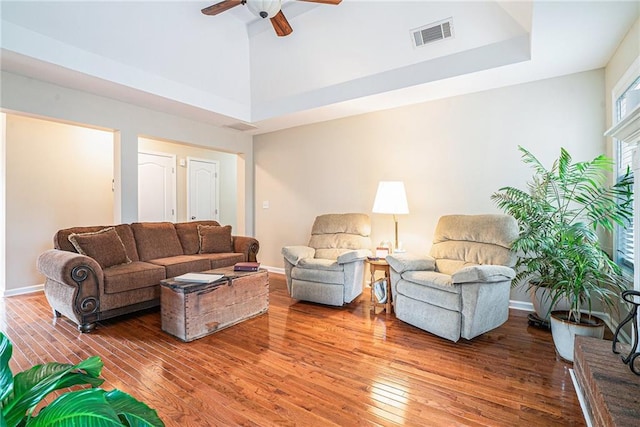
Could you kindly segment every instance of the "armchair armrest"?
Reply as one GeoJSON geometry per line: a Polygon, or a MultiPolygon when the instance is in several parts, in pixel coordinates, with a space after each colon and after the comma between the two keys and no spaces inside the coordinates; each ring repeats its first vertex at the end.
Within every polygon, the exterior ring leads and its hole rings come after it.
{"type": "Polygon", "coordinates": [[[313,258],[315,254],[315,249],[305,246],[286,246],[288,247],[283,247],[281,252],[285,259],[294,266],[297,265],[300,260],[306,258],[313,258]]]}
{"type": "Polygon", "coordinates": [[[432,257],[424,255],[415,255],[404,253],[388,255],[385,259],[393,270],[400,274],[406,271],[435,271],[435,259],[432,257]]]}
{"type": "Polygon", "coordinates": [[[352,250],[344,253],[337,257],[337,264],[342,264],[354,262],[362,260],[371,255],[371,251],[366,249],[360,249],[356,250],[352,250]]]}
{"type": "Polygon", "coordinates": [[[486,282],[495,282],[508,280],[512,280],[515,276],[515,271],[511,268],[503,266],[491,265],[474,265],[465,267],[459,270],[452,275],[452,282],[455,284],[469,283],[486,282]]]}
{"type": "Polygon", "coordinates": [[[259,244],[258,240],[252,237],[244,236],[233,236],[233,240],[234,250],[235,253],[243,253],[245,257],[245,261],[256,262],[257,260],[257,254],[259,250],[259,244]]]}

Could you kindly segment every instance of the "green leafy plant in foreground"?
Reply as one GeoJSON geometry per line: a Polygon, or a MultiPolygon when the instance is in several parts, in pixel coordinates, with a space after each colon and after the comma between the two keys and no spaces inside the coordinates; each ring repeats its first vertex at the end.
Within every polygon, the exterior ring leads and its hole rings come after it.
{"type": "Polygon", "coordinates": [[[535,171],[526,191],[512,187],[503,187],[491,197],[498,207],[517,220],[521,232],[511,247],[519,256],[516,266],[517,274],[513,283],[517,285],[523,283],[546,287],[551,295],[551,307],[565,297],[569,304],[569,321],[580,323],[583,307],[590,314],[593,301],[598,300],[609,308],[614,307],[620,293],[627,285],[619,267],[600,246],[597,231],[612,232],[616,224],[626,226],[632,218],[633,176],[629,171],[613,185],[607,184],[614,161],[603,155],[597,156],[592,161],[574,162],[564,147],[550,169],[545,168],[537,158],[524,148],[520,147],[523,162],[535,171]]]}
{"type": "Polygon", "coordinates": [[[99,377],[104,364],[98,355],[91,357],[76,365],[53,362],[35,366],[14,376],[9,366],[9,361],[12,355],[12,344],[6,336],[0,331],[0,427],[57,426],[61,427],[72,426],[165,426],[155,411],[129,395],[119,390],[106,391],[97,387],[105,381],[99,377]],[[90,385],[91,388],[65,392],[35,414],[34,410],[51,392],[78,385],[90,385]]]}

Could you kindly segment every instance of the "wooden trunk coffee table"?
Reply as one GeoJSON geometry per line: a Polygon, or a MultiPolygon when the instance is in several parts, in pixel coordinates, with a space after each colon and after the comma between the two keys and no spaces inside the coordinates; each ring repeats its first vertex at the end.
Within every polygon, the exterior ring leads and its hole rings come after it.
{"type": "Polygon", "coordinates": [[[212,283],[195,283],[179,282],[173,279],[161,280],[161,310],[162,330],[187,342],[200,338],[264,313],[268,310],[269,302],[269,283],[267,270],[261,269],[254,272],[237,272],[231,267],[221,269],[209,270],[204,273],[223,274],[224,278],[212,283]]]}

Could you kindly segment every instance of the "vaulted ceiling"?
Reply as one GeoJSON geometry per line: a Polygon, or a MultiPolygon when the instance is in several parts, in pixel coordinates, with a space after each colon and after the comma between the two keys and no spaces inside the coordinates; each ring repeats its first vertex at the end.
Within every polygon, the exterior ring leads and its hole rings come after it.
{"type": "Polygon", "coordinates": [[[268,21],[257,18],[243,5],[214,16],[206,16],[199,11],[215,1],[4,1],[0,2],[1,26],[1,69],[135,104],[221,126],[251,125],[246,132],[255,134],[325,120],[604,67],[617,46],[640,14],[640,2],[632,1],[505,2],[501,1],[410,1],[344,0],[337,6],[290,0],[283,0],[282,8],[294,31],[288,37],[277,37],[268,21]],[[449,18],[453,26],[452,37],[414,48],[411,31],[449,18]]]}

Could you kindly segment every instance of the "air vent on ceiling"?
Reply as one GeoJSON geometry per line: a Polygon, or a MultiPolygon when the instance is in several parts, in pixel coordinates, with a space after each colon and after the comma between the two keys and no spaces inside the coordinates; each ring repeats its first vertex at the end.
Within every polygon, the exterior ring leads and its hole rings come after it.
{"type": "Polygon", "coordinates": [[[253,125],[247,123],[241,122],[225,125],[222,126],[229,128],[240,131],[248,131],[257,129],[257,127],[253,125]]]}
{"type": "Polygon", "coordinates": [[[434,42],[453,37],[453,31],[452,18],[448,18],[448,19],[430,24],[413,30],[411,30],[412,38],[415,47],[419,47],[434,42]]]}

